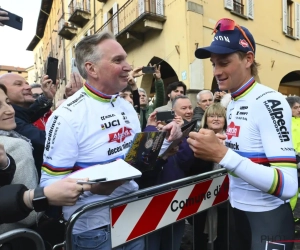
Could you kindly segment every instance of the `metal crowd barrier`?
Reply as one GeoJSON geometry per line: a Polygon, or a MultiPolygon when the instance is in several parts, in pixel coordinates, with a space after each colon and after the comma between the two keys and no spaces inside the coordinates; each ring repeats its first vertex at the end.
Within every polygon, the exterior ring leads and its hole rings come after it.
{"type": "Polygon", "coordinates": [[[24,228],[20,228],[22,229],[17,229],[4,233],[0,235],[0,248],[1,246],[1,245],[7,242],[15,239],[19,237],[25,237],[31,239],[35,244],[37,250],[45,250],[44,242],[39,234],[32,230],[24,228]]]}
{"type": "MultiPolygon", "coordinates": [[[[72,230],[77,219],[83,214],[92,209],[109,206],[111,217],[111,236],[112,248],[119,246],[129,241],[146,235],[159,229],[191,216],[227,201],[228,199],[228,190],[229,182],[226,169],[220,169],[181,179],[160,185],[155,186],[140,190],[121,197],[111,199],[88,204],[78,209],[70,218],[66,224],[65,241],[59,246],[65,246],[65,250],[72,250],[72,230]],[[155,202],[155,200],[165,201],[165,209],[163,221],[159,219],[159,225],[157,224],[151,228],[147,227],[147,229],[134,225],[131,231],[127,224],[126,230],[124,230],[124,225],[130,216],[131,221],[141,222],[135,213],[130,213],[134,207],[142,208],[141,204],[155,202]]],[[[213,250],[213,240],[211,234],[211,220],[208,218],[208,228],[209,232],[208,249],[213,250]]],[[[150,222],[154,214],[148,214],[143,213],[143,219],[148,216],[150,222]]],[[[142,207],[145,209],[145,205],[142,207]]]]}

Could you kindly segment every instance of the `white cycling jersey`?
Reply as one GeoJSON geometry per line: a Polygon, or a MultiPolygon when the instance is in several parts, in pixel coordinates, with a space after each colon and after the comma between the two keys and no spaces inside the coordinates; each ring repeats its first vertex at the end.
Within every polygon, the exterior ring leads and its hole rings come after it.
{"type": "MultiPolygon", "coordinates": [[[[86,83],[83,88],[65,101],[52,115],[48,121],[46,127],[46,138],[44,154],[44,162],[42,168],[41,186],[46,186],[56,181],[65,177],[72,172],[84,168],[94,165],[115,160],[117,158],[123,158],[125,154],[128,150],[136,133],[140,132],[140,125],[138,117],[132,105],[127,101],[121,98],[116,95],[112,96],[105,95],[86,83]]],[[[122,195],[137,190],[139,186],[133,181],[129,181],[117,188],[110,196],[100,195],[94,195],[87,191],[81,195],[75,206],[67,206],[63,208],[64,216],[66,220],[80,207],[88,203],[122,195]]],[[[100,227],[109,224],[109,213],[108,208],[103,208],[90,211],[82,215],[76,223],[73,232],[76,234],[100,227]]]]}
{"type": "Polygon", "coordinates": [[[230,174],[230,185],[229,192],[230,202],[232,206],[244,211],[259,212],[273,210],[290,198],[295,195],[298,186],[295,154],[292,143],[291,132],[291,110],[285,98],[278,92],[256,82],[252,77],[246,84],[232,94],[233,99],[227,108],[227,133],[226,145],[229,149],[220,164],[229,170],[230,174]]]}

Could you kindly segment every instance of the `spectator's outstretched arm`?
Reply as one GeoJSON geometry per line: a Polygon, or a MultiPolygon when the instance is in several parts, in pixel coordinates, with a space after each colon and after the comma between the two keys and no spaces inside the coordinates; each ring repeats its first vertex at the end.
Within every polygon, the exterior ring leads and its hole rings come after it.
{"type": "MultiPolygon", "coordinates": [[[[0,188],[1,205],[0,208],[0,224],[5,223],[11,223],[19,221],[27,217],[33,209],[32,201],[34,196],[34,190],[28,190],[28,188],[22,184],[14,184],[12,185],[7,185],[0,188]]],[[[49,205],[58,206],[71,206],[75,204],[79,197],[83,192],[91,190],[91,185],[87,184],[82,185],[77,183],[78,179],[65,178],[54,183],[44,188],[44,193],[47,199],[49,205]]],[[[89,179],[85,179],[86,182],[89,179]]]]}
{"type": "Polygon", "coordinates": [[[159,107],[163,106],[164,102],[165,92],[164,87],[164,83],[162,79],[161,78],[161,74],[160,70],[161,66],[159,64],[158,66],[154,65],[155,69],[155,73],[153,74],[155,79],[155,90],[156,96],[155,101],[153,104],[153,109],[155,109],[159,107]]]}
{"type": "Polygon", "coordinates": [[[66,98],[70,97],[71,96],[75,93],[80,89],[83,87],[83,82],[80,74],[76,72],[72,72],[70,76],[70,79],[66,86],[65,93],[66,98]]]}
{"type": "Polygon", "coordinates": [[[44,114],[48,112],[51,108],[53,104],[53,100],[55,96],[57,89],[58,82],[57,80],[56,84],[52,84],[52,80],[48,78],[47,74],[42,77],[41,88],[43,92],[36,100],[28,109],[27,112],[28,112],[30,121],[29,122],[33,123],[36,121],[40,118],[44,116],[44,114]]]}
{"type": "Polygon", "coordinates": [[[129,72],[128,81],[128,83],[131,87],[132,88],[133,100],[133,104],[135,109],[137,113],[140,113],[140,101],[138,89],[135,79],[136,78],[141,76],[145,74],[141,72],[143,67],[138,67],[129,72]]]}

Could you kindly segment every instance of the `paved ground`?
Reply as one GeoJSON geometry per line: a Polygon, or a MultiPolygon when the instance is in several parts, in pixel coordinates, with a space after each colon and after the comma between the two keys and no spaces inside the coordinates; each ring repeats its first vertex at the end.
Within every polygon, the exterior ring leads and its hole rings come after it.
{"type": "MultiPolygon", "coordinates": [[[[185,232],[180,250],[193,250],[192,245],[192,229],[190,225],[186,223],[185,232]]],[[[300,218],[300,202],[299,199],[296,207],[294,213],[296,217],[300,218]]],[[[300,250],[300,243],[295,243],[294,248],[294,250],[300,250]]],[[[296,235],[295,239],[300,240],[300,233],[298,235],[296,235]]],[[[300,231],[300,224],[296,226],[296,230],[300,231]]]]}

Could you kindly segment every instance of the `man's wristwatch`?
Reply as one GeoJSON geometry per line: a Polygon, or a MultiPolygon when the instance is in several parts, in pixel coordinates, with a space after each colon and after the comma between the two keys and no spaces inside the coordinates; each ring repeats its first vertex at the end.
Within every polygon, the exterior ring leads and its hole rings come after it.
{"type": "Polygon", "coordinates": [[[32,201],[32,204],[35,211],[38,212],[45,211],[48,207],[48,202],[47,198],[44,194],[44,189],[43,187],[39,187],[34,190],[34,197],[32,201]]]}

